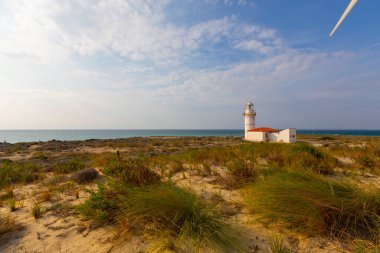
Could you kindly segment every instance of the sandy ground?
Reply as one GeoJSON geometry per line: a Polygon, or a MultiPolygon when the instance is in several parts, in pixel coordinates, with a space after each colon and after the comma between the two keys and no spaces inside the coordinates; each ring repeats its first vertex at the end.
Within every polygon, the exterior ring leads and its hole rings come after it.
{"type": "MultiPolygon", "coordinates": [[[[47,211],[41,218],[36,220],[31,214],[31,210],[35,202],[34,197],[36,193],[48,189],[39,183],[16,188],[13,192],[21,205],[16,211],[10,212],[6,205],[0,208],[0,213],[9,213],[23,228],[8,235],[0,240],[0,252],[87,252],[146,252],[148,241],[143,236],[127,237],[120,240],[118,227],[109,225],[94,228],[79,216],[71,211],[47,211]]],[[[242,196],[240,191],[226,189],[217,183],[226,175],[225,169],[218,167],[212,167],[212,175],[199,175],[198,171],[189,169],[184,173],[177,173],[172,179],[176,184],[193,189],[204,198],[208,200],[221,198],[222,211],[227,214],[229,222],[240,224],[250,236],[250,252],[270,252],[270,238],[276,233],[285,235],[285,244],[299,252],[340,252],[341,245],[324,238],[307,238],[287,231],[264,227],[255,221],[255,217],[249,213],[242,204],[242,196]]],[[[52,200],[41,204],[43,209],[47,210],[58,203],[71,206],[76,205],[86,200],[89,194],[83,189],[94,187],[93,185],[82,188],[79,192],[79,198],[76,198],[72,191],[54,194],[52,200]]]]}
{"type": "MultiPolygon", "coordinates": [[[[83,186],[79,189],[79,198],[76,197],[73,191],[66,191],[59,193],[54,193],[52,199],[41,204],[45,212],[37,221],[32,215],[31,211],[36,201],[36,193],[50,190],[47,186],[40,184],[32,184],[24,186],[17,186],[14,191],[20,207],[12,213],[6,205],[0,206],[0,214],[10,214],[21,228],[0,238],[0,252],[74,252],[78,253],[103,252],[128,252],[132,253],[141,252],[147,252],[149,238],[145,236],[121,235],[120,231],[116,225],[107,225],[99,227],[92,227],[90,223],[68,209],[52,209],[58,205],[74,206],[83,202],[88,198],[89,194],[85,189],[94,188],[95,184],[83,186]]],[[[274,234],[282,235],[286,246],[295,252],[308,253],[328,253],[343,252],[343,247],[338,241],[319,237],[307,237],[287,230],[276,224],[270,224],[266,227],[255,221],[256,217],[248,212],[243,203],[241,190],[226,189],[222,183],[228,176],[224,167],[211,166],[211,175],[199,173],[199,170],[194,169],[194,165],[184,165],[186,171],[175,174],[172,179],[178,185],[191,188],[206,200],[213,203],[219,199],[221,210],[226,214],[228,222],[238,224],[245,230],[250,237],[250,243],[249,252],[272,252],[270,248],[270,241],[274,234]]],[[[98,154],[105,152],[116,152],[116,149],[126,153],[130,148],[118,149],[114,148],[81,146],[77,152],[86,152],[98,154]]],[[[380,177],[365,174],[360,176],[360,180],[365,184],[371,184],[380,187],[380,177]]],[[[0,158],[15,160],[31,158],[31,153],[27,154],[17,154],[0,158]]],[[[347,157],[336,157],[342,164],[351,165],[355,162],[347,157]]],[[[31,146],[30,150],[35,150],[39,146],[31,146]]]]}

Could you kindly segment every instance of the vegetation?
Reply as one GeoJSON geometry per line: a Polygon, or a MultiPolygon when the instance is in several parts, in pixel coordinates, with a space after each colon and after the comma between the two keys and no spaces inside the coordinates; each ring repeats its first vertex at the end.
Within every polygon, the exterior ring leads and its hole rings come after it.
{"type": "Polygon", "coordinates": [[[365,240],[354,240],[352,244],[353,251],[351,252],[356,253],[376,253],[380,252],[380,242],[375,243],[365,240]]]}
{"type": "Polygon", "coordinates": [[[76,209],[79,213],[93,221],[97,224],[102,224],[108,222],[113,221],[116,215],[116,212],[118,208],[116,194],[108,189],[104,186],[106,185],[98,184],[98,191],[90,191],[91,194],[89,199],[82,204],[76,207],[76,209]]]}
{"type": "Polygon", "coordinates": [[[339,180],[334,180],[309,172],[296,172],[278,171],[258,183],[250,185],[247,189],[245,197],[251,211],[260,214],[263,219],[267,221],[275,220],[286,224],[289,228],[310,234],[318,234],[333,235],[342,238],[359,238],[376,240],[379,235],[380,221],[380,190],[371,188],[365,191],[361,190],[359,186],[350,182],[339,180]]]}
{"type": "MultiPolygon", "coordinates": [[[[371,174],[380,175],[380,138],[356,138],[309,136],[307,140],[323,144],[317,147],[306,143],[287,144],[281,143],[247,143],[235,138],[132,138],[120,140],[90,140],[82,142],[59,142],[55,141],[39,143],[7,144],[8,156],[13,148],[25,153],[29,150],[31,155],[14,162],[7,159],[0,160],[0,206],[7,205],[11,211],[21,206],[16,200],[25,198],[22,191],[15,198],[13,188],[19,188],[18,184],[32,183],[43,179],[41,188],[34,196],[35,205],[31,209],[32,214],[37,220],[42,214],[41,203],[53,201],[42,211],[65,217],[76,212],[93,221],[94,225],[113,224],[131,234],[144,235],[149,241],[148,252],[163,252],[167,250],[175,252],[248,252],[244,233],[230,224],[241,211],[245,204],[258,220],[265,223],[277,224],[290,230],[312,235],[331,236],[343,240],[350,240],[342,245],[351,245],[352,252],[379,252],[380,228],[380,191],[369,184],[378,179],[371,174]],[[97,189],[89,191],[90,196],[84,203],[74,207],[70,201],[86,196],[81,189],[93,189],[91,185],[78,186],[78,184],[90,183],[99,176],[97,169],[87,168],[87,164],[96,167],[105,175],[105,180],[99,180],[97,189]],[[244,203],[235,197],[230,187],[244,190],[244,203]],[[91,153],[91,148],[104,147],[116,150],[99,154],[91,153]],[[177,185],[187,185],[201,192],[199,196],[191,190],[177,185]],[[62,194],[71,198],[61,198],[62,194]]],[[[285,246],[283,237],[275,235],[269,240],[272,252],[293,252],[285,246]]],[[[8,225],[15,222],[2,215],[0,225],[0,236],[8,225]]]]}
{"type": "Polygon", "coordinates": [[[60,173],[70,173],[78,171],[85,168],[86,166],[86,165],[82,159],[78,158],[73,158],[69,160],[64,162],[60,162],[55,165],[54,170],[55,172],[60,173]]]}
{"type": "Polygon", "coordinates": [[[274,234],[271,239],[270,241],[271,245],[271,249],[272,253],[292,253],[292,251],[285,247],[284,244],[283,237],[277,234],[274,234]]]}
{"type": "Polygon", "coordinates": [[[4,235],[15,230],[17,227],[14,220],[10,216],[6,215],[0,214],[0,238],[4,235]]]}
{"type": "Polygon", "coordinates": [[[42,215],[42,209],[40,204],[35,204],[32,209],[32,214],[35,219],[39,219],[42,215]]]}
{"type": "Polygon", "coordinates": [[[2,188],[11,186],[13,184],[22,183],[26,184],[27,183],[32,183],[32,182],[43,178],[45,176],[42,172],[42,167],[35,163],[31,163],[23,162],[25,163],[20,163],[0,162],[0,189],[2,188]]]}
{"type": "Polygon", "coordinates": [[[17,201],[13,198],[9,199],[6,201],[6,202],[11,212],[13,212],[17,210],[17,201]]]}
{"type": "Polygon", "coordinates": [[[249,160],[237,159],[235,159],[228,163],[227,164],[227,170],[231,176],[231,183],[236,186],[255,181],[258,177],[258,172],[255,163],[249,160]]]}
{"type": "Polygon", "coordinates": [[[209,206],[194,193],[190,191],[168,183],[159,184],[143,187],[131,187],[127,184],[118,182],[114,183],[111,189],[105,189],[104,186],[99,186],[99,192],[93,192],[89,200],[82,205],[78,207],[80,213],[96,222],[102,222],[111,220],[117,216],[119,221],[123,223],[142,224],[153,224],[156,230],[169,233],[172,237],[177,239],[188,238],[194,241],[198,247],[210,247],[219,249],[225,252],[243,252],[244,245],[244,241],[238,231],[223,221],[221,215],[209,206]]]}
{"type": "Polygon", "coordinates": [[[111,176],[119,179],[131,185],[136,186],[144,186],[156,183],[160,181],[160,176],[156,173],[143,165],[142,161],[138,159],[133,159],[129,159],[123,160],[115,159],[117,160],[110,160],[108,164],[104,169],[105,175],[111,176]]]}
{"type": "Polygon", "coordinates": [[[97,178],[99,174],[97,170],[93,168],[86,168],[76,172],[72,177],[73,180],[78,183],[82,184],[91,182],[97,178]]]}

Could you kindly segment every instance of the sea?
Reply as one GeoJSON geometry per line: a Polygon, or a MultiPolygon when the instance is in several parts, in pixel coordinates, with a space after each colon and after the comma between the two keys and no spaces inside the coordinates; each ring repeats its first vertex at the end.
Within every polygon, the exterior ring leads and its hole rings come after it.
{"type": "MultiPolygon", "coordinates": [[[[124,130],[120,129],[116,130],[111,130],[103,129],[101,130],[0,130],[0,142],[14,143],[23,142],[31,142],[55,140],[67,141],[76,140],[101,139],[113,139],[135,137],[164,136],[197,136],[201,137],[210,136],[227,136],[242,137],[244,134],[244,130],[240,129],[217,129],[213,130],[191,129],[171,130],[167,129],[147,130],[130,130],[132,129],[124,130]]],[[[307,130],[297,129],[298,134],[332,135],[370,136],[380,136],[380,130],[307,130]]]]}

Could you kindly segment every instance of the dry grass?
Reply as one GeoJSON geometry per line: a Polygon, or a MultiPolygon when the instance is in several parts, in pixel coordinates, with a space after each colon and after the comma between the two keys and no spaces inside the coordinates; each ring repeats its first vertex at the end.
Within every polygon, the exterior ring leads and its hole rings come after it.
{"type": "Polygon", "coordinates": [[[222,252],[245,252],[245,238],[241,232],[234,227],[224,222],[221,215],[214,209],[199,198],[196,194],[189,190],[181,188],[171,184],[160,184],[144,187],[135,187],[119,182],[114,182],[110,187],[100,186],[98,191],[92,193],[90,199],[77,208],[80,213],[98,223],[108,221],[117,220],[122,224],[128,224],[128,229],[137,224],[150,227],[154,227],[153,231],[148,229],[146,232],[156,236],[161,233],[168,233],[169,238],[173,238],[174,241],[179,241],[185,239],[192,240],[198,249],[210,248],[222,252]]]}
{"type": "Polygon", "coordinates": [[[314,174],[309,172],[296,172],[278,171],[259,182],[248,187],[246,193],[245,198],[251,211],[260,215],[264,221],[277,221],[291,229],[313,235],[318,234],[331,235],[339,238],[352,239],[352,238],[376,240],[379,236],[380,222],[380,189],[368,188],[364,191],[360,186],[350,182],[338,180],[331,180],[323,176],[314,174]]]}
{"type": "Polygon", "coordinates": [[[14,231],[20,227],[15,223],[14,219],[7,215],[0,214],[0,238],[2,237],[8,233],[14,231]]]}

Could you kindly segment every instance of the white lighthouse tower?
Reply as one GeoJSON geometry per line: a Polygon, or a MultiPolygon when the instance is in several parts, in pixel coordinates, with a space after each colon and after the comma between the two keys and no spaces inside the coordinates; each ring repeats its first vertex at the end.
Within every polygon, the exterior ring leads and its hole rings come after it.
{"type": "Polygon", "coordinates": [[[290,128],[282,130],[279,130],[267,127],[262,127],[256,128],[255,123],[255,119],[256,113],[253,106],[253,102],[247,102],[245,112],[242,114],[245,118],[245,135],[244,137],[246,141],[265,142],[276,142],[293,143],[297,141],[296,136],[296,128],[290,128]]]}
{"type": "Polygon", "coordinates": [[[251,101],[249,101],[246,106],[246,109],[243,115],[245,118],[245,139],[248,139],[247,132],[248,134],[248,131],[255,128],[255,120],[256,112],[254,111],[253,104],[251,101]]]}

